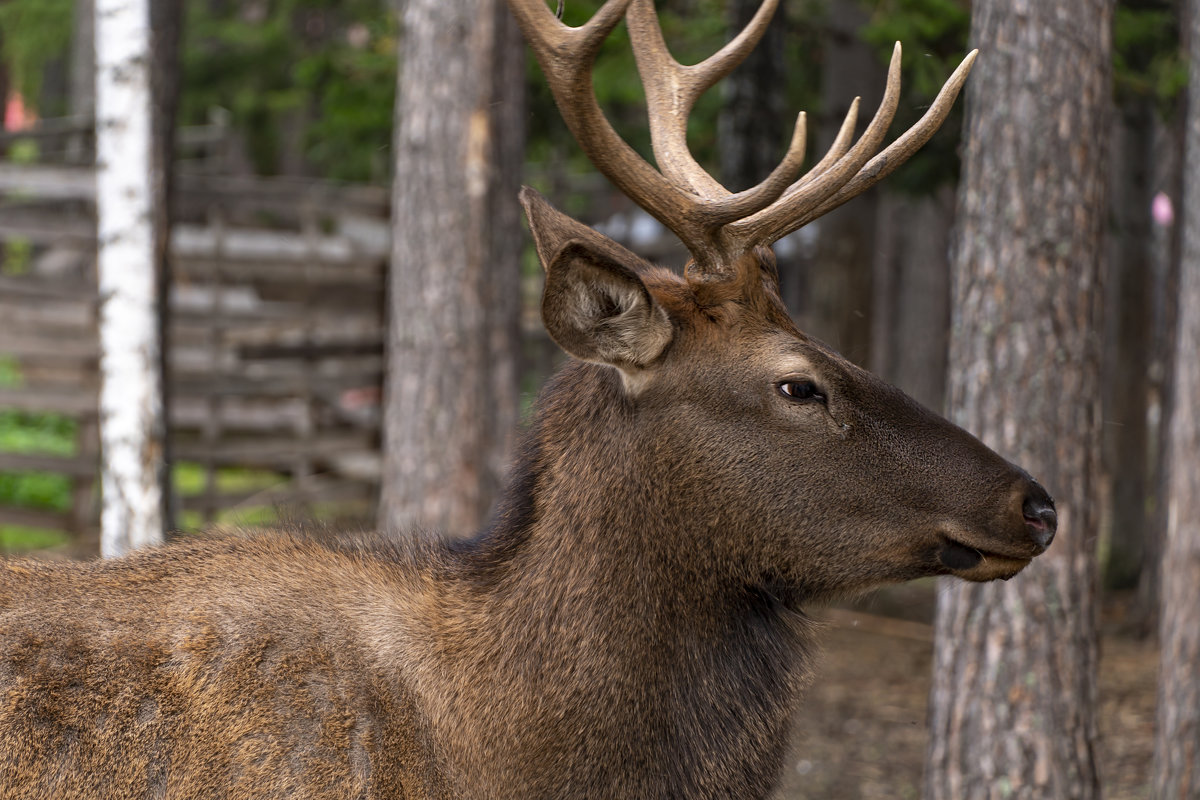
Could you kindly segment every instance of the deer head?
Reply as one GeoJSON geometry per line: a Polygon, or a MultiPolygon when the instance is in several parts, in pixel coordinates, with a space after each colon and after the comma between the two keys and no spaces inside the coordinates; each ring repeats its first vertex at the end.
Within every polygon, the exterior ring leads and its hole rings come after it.
{"type": "Polygon", "coordinates": [[[694,160],[685,141],[687,116],[700,94],[733,69],[757,44],[779,1],[766,0],[746,29],[710,59],[685,67],[668,54],[651,0],[608,0],[583,27],[562,24],[542,0],[509,0],[522,30],[539,60],[566,123],[594,165],[621,190],[683,240],[692,257],[682,278],[648,264],[606,237],[558,212],[530,188],[521,194],[546,278],[542,315],[550,334],[568,353],[613,375],[614,401],[629,409],[620,443],[652,464],[666,506],[720,537],[719,556],[787,591],[814,596],[933,574],[952,574],[975,581],[1011,577],[1048,546],[1057,527],[1053,501],[1035,481],[963,431],[796,329],[783,306],[771,244],[863,192],[895,169],[930,138],[946,117],[977,55],[969,53],[919,122],[879,153],[899,96],[900,44],[895,46],[882,105],[856,143],[857,98],[828,153],[802,176],[806,115],[800,114],[784,160],[758,186],[730,193],[694,160]],[[592,65],[605,38],[624,17],[646,94],[656,170],[615,132],[598,105],[591,84],[592,65]]]}

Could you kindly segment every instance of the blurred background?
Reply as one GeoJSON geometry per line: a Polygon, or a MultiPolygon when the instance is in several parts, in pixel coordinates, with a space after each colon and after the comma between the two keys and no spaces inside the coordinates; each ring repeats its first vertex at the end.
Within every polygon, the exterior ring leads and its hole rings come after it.
{"type": "MultiPolygon", "coordinates": [[[[155,157],[148,164],[156,248],[148,267],[158,294],[156,345],[162,415],[147,422],[165,454],[150,472],[163,490],[156,535],[295,522],[345,530],[425,524],[464,534],[482,525],[502,478],[515,433],[561,356],[539,324],[540,271],[518,215],[516,187],[533,184],[557,206],[658,262],[679,268],[687,257],[669,233],[618,193],[588,164],[566,131],[539,70],[501,7],[482,1],[442,0],[458,21],[412,12],[417,0],[180,0],[152,4],[149,71],[155,157]],[[456,130],[434,120],[458,108],[496,114],[477,159],[487,177],[485,197],[466,178],[443,185],[418,177],[456,130]]],[[[1107,195],[1091,338],[1098,355],[1098,436],[1092,500],[1102,642],[1098,690],[1100,770],[1108,797],[1149,797],[1157,659],[1158,568],[1166,524],[1166,425],[1178,291],[1187,69],[1181,2],[1123,0],[1112,8],[1105,134],[1107,195]]],[[[101,543],[101,313],[97,226],[97,84],[94,0],[0,0],[0,413],[0,553],[65,558],[93,557],[101,543]]],[[[776,247],[787,305],[802,328],[936,409],[946,408],[952,311],[952,261],[964,102],[928,145],[878,188],[781,241],[776,247]]],[[[904,42],[903,92],[893,132],[915,123],[969,47],[972,7],[966,0],[788,0],[747,64],[705,96],[692,114],[688,137],[696,157],[733,191],[759,182],[781,159],[797,110],[808,111],[811,161],[828,147],[853,97],[863,97],[860,131],[880,100],[893,41],[904,42]]],[[[917,797],[920,792],[933,639],[933,582],[896,589],[829,613],[829,652],[798,731],[798,754],[785,781],[785,797],[917,797]]],[[[662,0],[657,4],[672,52],[686,64],[713,53],[752,16],[758,0],[662,0]]],[[[650,159],[642,90],[623,27],[617,29],[598,60],[593,83],[602,108],[629,142],[650,159]]],[[[579,25],[596,9],[592,0],[565,0],[564,20],[579,25]]]]}

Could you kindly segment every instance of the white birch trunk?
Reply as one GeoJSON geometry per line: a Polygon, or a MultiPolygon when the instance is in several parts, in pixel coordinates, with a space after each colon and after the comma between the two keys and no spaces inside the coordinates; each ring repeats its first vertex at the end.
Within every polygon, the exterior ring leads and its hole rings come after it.
{"type": "Polygon", "coordinates": [[[96,161],[101,360],[100,421],[102,461],[101,553],[107,558],[136,548],[162,541],[162,489],[159,480],[163,448],[163,426],[154,235],[152,133],[150,0],[95,0],[96,99],[96,161]]]}

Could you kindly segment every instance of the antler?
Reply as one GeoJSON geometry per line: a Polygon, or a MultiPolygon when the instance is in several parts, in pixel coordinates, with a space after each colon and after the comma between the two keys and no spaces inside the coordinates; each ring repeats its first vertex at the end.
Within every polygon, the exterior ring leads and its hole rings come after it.
{"type": "Polygon", "coordinates": [[[900,44],[895,46],[882,105],[859,141],[850,147],[859,105],[856,98],[828,154],[805,175],[797,179],[806,144],[804,112],[800,112],[788,150],[779,166],[756,187],[732,194],[697,163],[685,143],[687,118],[699,96],[739,65],[758,43],[778,5],[778,0],[765,0],[747,27],[716,54],[697,65],[682,66],[670,54],[663,39],[652,0],[608,0],[586,24],[575,29],[561,23],[542,0],[508,0],[523,32],[538,59],[566,124],[590,160],[618,188],[677,235],[693,255],[690,279],[722,280],[732,276],[737,258],[754,247],[769,244],[861,193],[895,169],[930,138],[944,120],[971,68],[976,52],[971,52],[951,77],[921,121],[874,158],[894,114],[899,98],[900,44]],[[590,76],[601,44],[624,16],[646,95],[653,151],[661,173],[646,162],[615,132],[596,102],[590,76]]]}

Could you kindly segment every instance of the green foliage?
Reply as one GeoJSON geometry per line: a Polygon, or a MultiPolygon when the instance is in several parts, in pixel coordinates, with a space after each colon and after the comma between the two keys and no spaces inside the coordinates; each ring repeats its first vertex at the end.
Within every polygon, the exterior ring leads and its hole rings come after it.
{"type": "Polygon", "coordinates": [[[0,504],[64,512],[71,508],[71,482],[69,477],[57,474],[36,472],[23,472],[21,473],[0,473],[0,504]]]}
{"type": "Polygon", "coordinates": [[[16,553],[49,548],[65,545],[69,540],[68,534],[62,531],[53,531],[23,526],[0,526],[0,552],[9,553],[16,553]]]}
{"type": "Polygon", "coordinates": [[[904,46],[902,66],[904,82],[914,97],[931,98],[935,96],[946,79],[965,55],[970,21],[969,9],[959,0],[881,0],[867,3],[873,7],[871,19],[861,32],[863,40],[877,49],[883,64],[889,62],[894,42],[900,41],[904,46]]]}
{"type": "Polygon", "coordinates": [[[181,124],[202,124],[213,106],[230,110],[236,128],[244,134],[257,171],[267,174],[278,172],[286,138],[297,134],[306,160],[321,176],[337,179],[382,181],[387,177],[395,85],[396,37],[394,18],[387,0],[264,0],[251,4],[189,3],[183,55],[183,93],[181,99],[181,124]]]}
{"type": "MultiPolygon", "coordinates": [[[[877,50],[882,64],[889,63],[895,42],[902,42],[902,86],[900,103],[892,127],[893,131],[904,131],[920,119],[943,84],[966,54],[970,15],[966,0],[862,0],[871,10],[871,19],[860,33],[864,41],[877,50]]],[[[888,180],[891,188],[915,194],[926,193],[945,183],[957,181],[959,161],[956,155],[962,124],[963,103],[959,100],[934,138],[888,180]]]]}
{"type": "MultiPolygon", "coordinates": [[[[267,470],[242,468],[224,468],[217,471],[216,478],[216,491],[224,493],[247,492],[271,489],[286,483],[287,478],[279,473],[267,470]]],[[[173,483],[176,491],[181,497],[198,496],[206,490],[206,470],[202,465],[190,462],[180,462],[173,466],[173,483]]]]}
{"type": "Polygon", "coordinates": [[[10,69],[12,82],[26,98],[37,99],[41,93],[42,77],[48,64],[67,55],[72,35],[74,0],[6,0],[0,3],[0,56],[10,69]]]}
{"type": "MultiPolygon", "coordinates": [[[[61,415],[7,411],[0,411],[0,452],[35,453],[65,456],[73,455],[75,449],[76,429],[74,421],[61,415]]],[[[0,473],[0,504],[57,511],[69,510],[71,503],[71,481],[68,476],[41,472],[21,472],[17,473],[0,473]]]]}
{"type": "Polygon", "coordinates": [[[1165,0],[1126,0],[1116,6],[1113,28],[1114,62],[1114,83],[1118,103],[1125,103],[1137,97],[1150,97],[1164,116],[1170,116],[1187,83],[1187,63],[1180,47],[1179,22],[1174,4],[1165,0]]]}
{"type": "Polygon", "coordinates": [[[63,456],[73,455],[75,448],[76,426],[72,418],[50,413],[32,413],[8,410],[0,412],[0,452],[21,453],[39,453],[63,456]]]}

